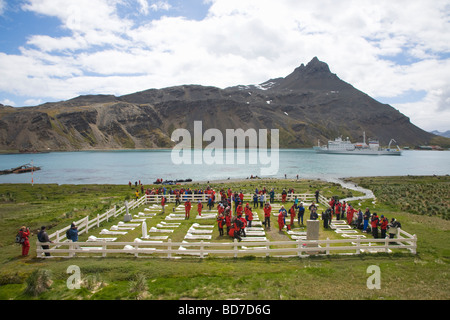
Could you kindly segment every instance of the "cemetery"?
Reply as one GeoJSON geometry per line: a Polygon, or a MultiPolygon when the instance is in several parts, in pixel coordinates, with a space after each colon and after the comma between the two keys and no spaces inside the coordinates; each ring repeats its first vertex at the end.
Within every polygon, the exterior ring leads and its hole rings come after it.
{"type": "MultiPolygon", "coordinates": [[[[216,208],[205,210],[198,214],[196,208],[192,208],[189,219],[185,218],[184,204],[175,205],[175,198],[168,196],[164,211],[161,205],[161,195],[145,195],[137,199],[127,202],[119,208],[114,207],[103,214],[92,217],[88,216],[74,223],[78,227],[79,241],[75,242],[68,240],[65,235],[70,225],[49,235],[50,240],[54,243],[47,243],[49,249],[42,249],[43,243],[37,242],[36,257],[44,259],[82,257],[108,257],[115,256],[124,257],[181,259],[185,257],[221,257],[234,258],[246,256],[265,257],[308,257],[312,255],[355,255],[363,253],[381,253],[404,252],[416,254],[417,246],[417,237],[399,228],[394,242],[390,238],[375,239],[371,236],[349,226],[345,220],[332,220],[328,231],[320,229],[321,222],[320,212],[318,220],[308,220],[309,213],[305,211],[305,226],[294,226],[291,230],[285,226],[281,232],[285,239],[272,239],[263,224],[264,214],[262,208],[255,210],[252,226],[245,229],[245,235],[240,242],[226,235],[219,236],[216,218],[218,213],[216,208]]],[[[277,217],[282,204],[277,199],[272,205],[271,229],[276,229],[277,217]]],[[[314,194],[296,194],[290,196],[289,201],[295,196],[303,200],[306,209],[314,199],[314,194]]],[[[201,201],[206,204],[206,195],[193,195],[189,195],[192,204],[201,201]]],[[[326,207],[329,200],[320,195],[318,206],[323,211],[326,207]]],[[[244,194],[244,202],[250,202],[252,194],[244,194]]],[[[293,203],[287,201],[286,209],[293,203]]]]}

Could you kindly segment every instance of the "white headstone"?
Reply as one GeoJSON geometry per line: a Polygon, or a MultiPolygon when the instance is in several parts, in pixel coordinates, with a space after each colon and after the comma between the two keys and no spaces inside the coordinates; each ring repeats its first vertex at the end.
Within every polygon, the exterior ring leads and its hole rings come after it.
{"type": "Polygon", "coordinates": [[[147,232],[147,226],[145,220],[142,224],[142,238],[146,238],[148,237],[147,232]]]}

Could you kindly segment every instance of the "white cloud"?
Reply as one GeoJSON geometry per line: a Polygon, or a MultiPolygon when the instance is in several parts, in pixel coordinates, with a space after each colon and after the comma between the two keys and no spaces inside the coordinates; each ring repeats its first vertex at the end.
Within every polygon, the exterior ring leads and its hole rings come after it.
{"type": "Polygon", "coordinates": [[[23,95],[33,99],[41,99],[44,91],[47,98],[66,99],[85,93],[123,94],[148,89],[183,84],[199,84],[223,87],[232,85],[260,83],[274,77],[285,76],[301,63],[307,63],[315,56],[328,63],[332,72],[373,97],[395,97],[411,91],[427,91],[426,96],[420,101],[395,105],[415,123],[431,130],[439,121],[441,130],[450,130],[450,123],[440,113],[448,110],[450,63],[448,57],[450,50],[450,29],[449,25],[450,7],[448,0],[425,1],[385,0],[334,1],[330,0],[307,1],[289,0],[272,1],[266,0],[206,0],[211,6],[207,16],[201,22],[180,17],[163,17],[152,21],[150,11],[166,11],[172,9],[168,1],[133,0],[29,0],[22,6],[23,10],[60,19],[62,28],[70,33],[59,38],[47,33],[30,35],[19,56],[0,53],[0,91],[23,95]],[[122,15],[119,10],[124,3],[135,10],[136,15],[122,15]],[[132,21],[138,14],[145,15],[148,20],[132,21]],[[399,58],[408,59],[409,63],[399,63],[399,58]],[[427,106],[428,115],[420,110],[427,106]]]}
{"type": "Polygon", "coordinates": [[[154,11],[158,11],[163,10],[167,11],[167,10],[171,9],[172,6],[166,1],[158,1],[149,6],[154,11]]]}
{"type": "Polygon", "coordinates": [[[16,105],[14,101],[8,99],[4,99],[0,101],[0,104],[7,106],[14,106],[16,105]]]}
{"type": "Polygon", "coordinates": [[[147,15],[149,12],[149,4],[147,0],[137,0],[137,1],[140,6],[140,12],[143,14],[147,15]]]}
{"type": "Polygon", "coordinates": [[[35,106],[43,103],[43,100],[41,99],[28,99],[24,101],[24,105],[27,106],[35,106]]]}
{"type": "Polygon", "coordinates": [[[28,0],[22,7],[23,10],[35,12],[42,15],[56,17],[62,22],[62,27],[75,33],[86,34],[93,32],[112,32],[123,33],[133,24],[126,19],[120,19],[117,12],[117,4],[121,3],[121,0],[32,0],[28,0]]]}
{"type": "Polygon", "coordinates": [[[0,16],[3,15],[3,14],[6,9],[6,0],[0,0],[0,16]]]}

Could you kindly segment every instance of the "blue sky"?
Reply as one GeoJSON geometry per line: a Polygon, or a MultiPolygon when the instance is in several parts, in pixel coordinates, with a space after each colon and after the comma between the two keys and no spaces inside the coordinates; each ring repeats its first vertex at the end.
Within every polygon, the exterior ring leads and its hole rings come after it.
{"type": "Polygon", "coordinates": [[[424,129],[445,131],[450,129],[450,0],[425,1],[421,0],[357,0],[277,0],[172,0],[0,0],[0,103],[17,107],[38,105],[46,102],[66,100],[84,94],[108,94],[121,95],[143,90],[186,84],[214,85],[221,88],[241,84],[257,84],[273,78],[286,76],[302,63],[307,63],[315,56],[329,65],[332,72],[344,80],[383,103],[388,103],[410,118],[413,123],[424,129]]]}

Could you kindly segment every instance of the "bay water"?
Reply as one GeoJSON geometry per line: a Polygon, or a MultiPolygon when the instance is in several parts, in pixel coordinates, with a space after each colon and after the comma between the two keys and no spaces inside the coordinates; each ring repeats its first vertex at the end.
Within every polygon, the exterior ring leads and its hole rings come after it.
{"type": "Polygon", "coordinates": [[[450,151],[426,151],[404,150],[401,156],[345,155],[319,154],[312,149],[279,149],[278,173],[270,176],[260,176],[261,165],[245,163],[246,164],[174,164],[171,157],[172,149],[165,150],[136,150],[102,151],[59,152],[29,154],[0,154],[0,170],[10,169],[30,162],[42,169],[32,173],[0,175],[0,183],[31,183],[32,177],[35,184],[127,184],[131,182],[141,181],[144,185],[152,183],[157,179],[170,180],[183,180],[190,179],[194,182],[249,178],[253,175],[264,178],[282,178],[295,179],[297,175],[301,179],[320,179],[330,181],[341,178],[350,177],[379,176],[433,175],[450,175],[450,151]]]}

